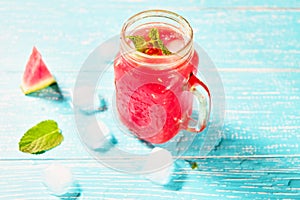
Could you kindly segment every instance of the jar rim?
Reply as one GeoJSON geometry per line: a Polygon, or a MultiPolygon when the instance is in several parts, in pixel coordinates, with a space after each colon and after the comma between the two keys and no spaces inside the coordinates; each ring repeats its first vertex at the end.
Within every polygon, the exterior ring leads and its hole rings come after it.
{"type": "Polygon", "coordinates": [[[188,41],[184,44],[185,45],[171,55],[161,55],[157,56],[153,55],[149,55],[138,51],[136,51],[136,53],[139,57],[143,57],[149,59],[149,58],[153,58],[155,56],[156,59],[164,59],[172,57],[176,55],[178,55],[182,52],[188,47],[192,45],[193,39],[193,30],[191,26],[187,20],[185,18],[178,14],[174,12],[166,10],[158,9],[152,9],[150,10],[145,10],[134,15],[129,18],[128,19],[124,24],[121,31],[121,38],[124,42],[125,48],[127,50],[131,50],[132,52],[133,48],[125,41],[126,36],[125,34],[128,27],[129,27],[137,21],[145,18],[154,17],[161,17],[170,19],[180,24],[181,24],[185,25],[183,26],[189,29],[189,37],[188,41]]]}

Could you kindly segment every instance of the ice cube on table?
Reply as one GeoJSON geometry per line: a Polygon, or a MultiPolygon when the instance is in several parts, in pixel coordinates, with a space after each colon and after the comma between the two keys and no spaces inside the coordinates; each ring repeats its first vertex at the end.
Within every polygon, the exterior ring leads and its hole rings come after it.
{"type": "Polygon", "coordinates": [[[107,106],[108,106],[105,98],[100,93],[96,98],[94,95],[93,87],[89,86],[82,86],[76,88],[76,92],[73,96],[72,94],[72,103],[73,107],[79,110],[82,114],[91,115],[92,115],[98,112],[103,112],[107,110],[107,106]]]}
{"type": "Polygon", "coordinates": [[[171,180],[172,174],[174,170],[174,165],[173,158],[171,153],[165,149],[159,147],[155,147],[151,152],[146,161],[143,170],[144,174],[145,177],[155,183],[160,185],[164,185],[168,184],[171,180]]]}
{"type": "Polygon", "coordinates": [[[44,171],[43,175],[44,183],[47,188],[53,195],[58,196],[64,196],[67,194],[78,196],[79,196],[80,192],[80,189],[76,183],[76,182],[73,176],[71,169],[63,165],[59,164],[51,164],[51,165],[47,167],[44,171]]]}
{"type": "Polygon", "coordinates": [[[84,134],[83,138],[86,145],[90,148],[94,150],[98,150],[105,151],[109,150],[116,142],[116,141],[115,137],[111,133],[109,129],[106,125],[105,123],[100,120],[96,120],[97,123],[92,122],[87,125],[85,134],[84,134]],[[96,131],[99,130],[100,128],[100,131],[96,131]]]}

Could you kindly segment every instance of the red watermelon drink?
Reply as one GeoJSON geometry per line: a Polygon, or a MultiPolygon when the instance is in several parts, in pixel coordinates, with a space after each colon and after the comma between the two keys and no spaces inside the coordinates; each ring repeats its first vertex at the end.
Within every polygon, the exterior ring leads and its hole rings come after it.
{"type": "Polygon", "coordinates": [[[129,129],[131,133],[143,140],[156,144],[167,142],[171,139],[182,129],[186,129],[193,132],[200,132],[205,128],[211,106],[206,104],[209,97],[208,87],[195,76],[199,60],[197,53],[193,48],[193,43],[192,41],[193,33],[191,28],[186,20],[174,13],[160,10],[153,10],[140,13],[132,17],[124,24],[121,35],[121,46],[120,51],[114,62],[115,83],[116,91],[116,107],[120,121],[129,129]],[[197,97],[201,108],[203,108],[198,118],[198,124],[194,127],[190,127],[189,124],[193,107],[193,94],[197,97]],[[207,94],[203,96],[197,87],[202,87],[207,94]]]}

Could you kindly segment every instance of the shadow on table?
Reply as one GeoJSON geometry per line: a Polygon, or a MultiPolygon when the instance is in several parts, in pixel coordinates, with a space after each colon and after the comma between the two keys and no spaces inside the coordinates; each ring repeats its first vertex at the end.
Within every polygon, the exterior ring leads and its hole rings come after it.
{"type": "Polygon", "coordinates": [[[62,195],[56,197],[59,197],[59,199],[64,200],[69,200],[73,199],[74,200],[80,198],[82,191],[80,184],[77,182],[75,182],[73,186],[70,188],[68,192],[62,195]]]}
{"type": "Polygon", "coordinates": [[[35,97],[40,98],[47,100],[55,101],[59,102],[64,101],[64,95],[63,97],[62,92],[57,83],[54,83],[47,87],[32,93],[28,94],[27,96],[31,97],[35,97]]]}
{"type": "Polygon", "coordinates": [[[184,169],[184,165],[185,165],[184,161],[180,160],[176,160],[174,163],[174,170],[168,183],[163,186],[163,187],[167,189],[176,191],[181,190],[184,184],[186,179],[187,179],[187,174],[185,170],[184,169]]]}

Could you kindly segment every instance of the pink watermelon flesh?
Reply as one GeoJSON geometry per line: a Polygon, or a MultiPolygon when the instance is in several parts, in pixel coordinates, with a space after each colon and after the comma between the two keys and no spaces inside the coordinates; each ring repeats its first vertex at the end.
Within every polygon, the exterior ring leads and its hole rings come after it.
{"type": "Polygon", "coordinates": [[[24,94],[28,94],[39,90],[45,88],[50,85],[56,82],[56,81],[48,69],[42,58],[41,54],[39,52],[36,47],[33,47],[32,53],[27,63],[25,71],[23,75],[22,83],[21,88],[24,94]]]}

